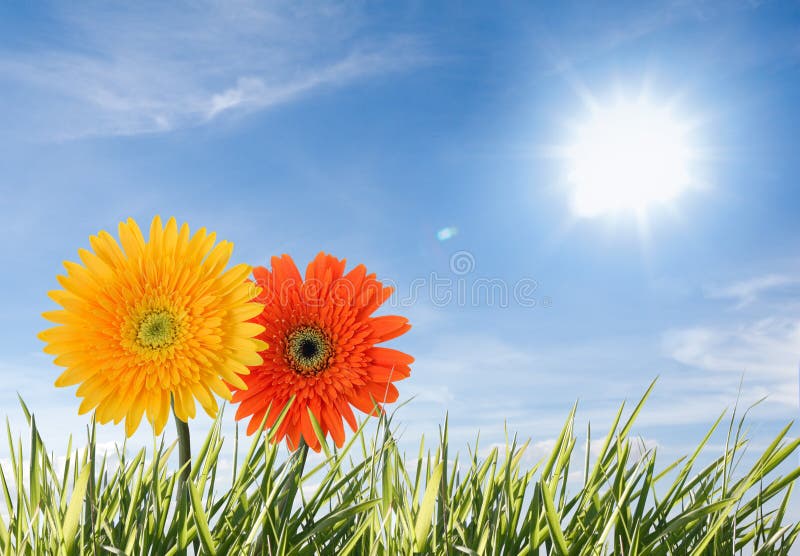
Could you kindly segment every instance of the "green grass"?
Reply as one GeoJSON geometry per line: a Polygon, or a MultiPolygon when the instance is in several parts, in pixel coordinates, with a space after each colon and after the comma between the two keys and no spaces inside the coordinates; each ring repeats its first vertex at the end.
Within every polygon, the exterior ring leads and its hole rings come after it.
{"type": "Polygon", "coordinates": [[[577,448],[574,407],[551,453],[531,468],[524,464],[527,446],[510,439],[503,448],[480,451],[477,443],[460,456],[451,452],[445,421],[436,448],[406,456],[400,452],[389,419],[383,418],[373,434],[361,428],[340,451],[327,447],[321,462],[313,465],[302,448],[289,458],[258,434],[240,458],[238,433],[225,451],[234,457],[233,472],[222,478],[217,464],[223,449],[220,416],[195,451],[186,487],[179,488],[179,470],[175,468],[175,445],[156,444],[153,449],[127,454],[123,446],[113,459],[97,454],[91,426],[85,449],[68,449],[64,469],[44,447],[34,417],[22,404],[29,425],[25,444],[7,428],[10,463],[0,474],[0,554],[114,554],[118,555],[239,554],[307,555],[488,554],[527,555],[636,554],[787,554],[800,531],[800,524],[786,521],[787,504],[800,469],[788,463],[800,440],[790,440],[787,425],[760,454],[747,454],[754,464],[743,470],[743,419],[728,418],[725,448],[718,454],[709,454],[708,440],[724,421],[721,416],[692,454],[662,466],[656,459],[656,450],[646,450],[630,431],[648,395],[628,414],[621,408],[599,451],[589,456],[590,433],[586,435],[586,452],[577,448]]]}

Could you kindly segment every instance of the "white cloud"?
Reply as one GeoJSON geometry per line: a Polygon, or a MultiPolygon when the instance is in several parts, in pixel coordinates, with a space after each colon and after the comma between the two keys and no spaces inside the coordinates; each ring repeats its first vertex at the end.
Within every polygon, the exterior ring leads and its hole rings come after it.
{"type": "Polygon", "coordinates": [[[9,458],[0,458],[0,467],[8,480],[13,477],[14,473],[12,463],[9,458]]]}
{"type": "Polygon", "coordinates": [[[760,376],[775,379],[791,379],[795,378],[800,358],[800,319],[781,317],[771,317],[737,325],[719,326],[703,326],[671,331],[664,335],[664,347],[670,356],[683,364],[711,371],[743,373],[754,373],[760,376]]]}
{"type": "Polygon", "coordinates": [[[34,129],[61,138],[89,135],[125,135],[163,132],[178,128],[203,124],[233,110],[257,110],[288,102],[321,87],[345,85],[363,77],[405,69],[423,60],[418,41],[409,36],[387,35],[371,39],[367,20],[356,9],[337,5],[295,3],[266,5],[250,1],[220,2],[209,0],[198,4],[96,5],[91,9],[68,4],[55,17],[67,45],[70,37],[81,37],[70,47],[35,46],[25,50],[0,50],[0,84],[18,103],[4,102],[13,131],[34,129]]]}
{"type": "Polygon", "coordinates": [[[778,288],[800,284],[800,280],[796,277],[783,274],[769,274],[757,277],[722,286],[712,286],[706,289],[706,295],[710,298],[732,300],[737,302],[737,308],[741,308],[754,302],[761,296],[778,288]]]}
{"type": "Polygon", "coordinates": [[[665,355],[689,368],[702,372],[693,383],[696,391],[706,396],[736,391],[740,380],[743,406],[766,397],[766,411],[774,415],[786,414],[788,409],[795,412],[798,402],[798,366],[800,362],[800,316],[797,305],[787,293],[787,289],[800,285],[800,281],[788,273],[771,273],[730,284],[706,288],[706,297],[731,301],[736,309],[749,308],[747,314],[742,313],[735,319],[670,330],[662,336],[662,345],[665,355]]]}
{"type": "MultiPolygon", "coordinates": [[[[556,445],[557,438],[548,438],[543,440],[531,441],[526,448],[523,456],[521,460],[523,467],[532,466],[551,455],[556,445]]],[[[480,457],[486,458],[496,449],[501,460],[505,457],[506,450],[511,447],[510,439],[508,444],[501,442],[492,442],[480,448],[479,453],[480,457]]],[[[518,450],[524,442],[518,440],[517,446],[518,450]]]]}
{"type": "Polygon", "coordinates": [[[393,60],[389,53],[377,52],[368,53],[356,52],[335,63],[312,71],[293,81],[271,85],[264,79],[252,76],[238,78],[236,85],[212,96],[205,116],[210,120],[224,112],[238,108],[260,109],[290,101],[299,96],[316,88],[327,85],[340,85],[363,76],[389,70],[400,60],[393,60]]]}
{"type": "Polygon", "coordinates": [[[301,486],[303,497],[307,500],[311,498],[316,494],[320,487],[321,483],[316,482],[314,483],[305,483],[301,486]]]}
{"type": "Polygon", "coordinates": [[[445,385],[430,385],[413,394],[414,401],[419,402],[426,402],[446,406],[448,403],[453,401],[455,397],[450,388],[445,385]]]}

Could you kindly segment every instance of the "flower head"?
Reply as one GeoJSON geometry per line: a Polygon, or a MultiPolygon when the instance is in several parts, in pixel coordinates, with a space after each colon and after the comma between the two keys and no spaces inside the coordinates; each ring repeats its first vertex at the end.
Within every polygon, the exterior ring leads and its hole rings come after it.
{"type": "Polygon", "coordinates": [[[231,393],[226,382],[240,388],[247,388],[240,375],[249,373],[247,366],[262,362],[257,352],[267,345],[255,338],[265,328],[248,320],[261,313],[262,305],[251,301],[257,292],[247,279],[252,268],[244,263],[225,270],[233,248],[230,242],[215,243],[215,235],[202,229],[191,236],[187,223],[179,228],[173,218],[164,227],[159,217],[154,217],[147,242],[133,218],[119,224],[119,243],[104,230],[89,239],[93,251],[79,249],[81,264],[65,261],[66,275],[57,277],[63,289],[48,293],[63,309],[44,313],[45,318],[58,324],[38,336],[47,343],[44,351],[57,356],[54,363],[67,368],[54,383],[60,387],[79,384],[76,394],[83,399],[78,413],[94,410],[100,423],[125,421],[126,435],[134,434],[144,414],[159,435],[168,420],[171,403],[178,418],[185,421],[195,416],[195,399],[211,417],[219,410],[214,394],[230,400],[231,393]]]}
{"type": "Polygon", "coordinates": [[[308,265],[304,280],[289,255],[272,258],[272,270],[257,266],[252,273],[262,290],[257,300],[265,304],[263,312],[252,321],[266,327],[261,337],[270,347],[262,353],[263,363],[252,367],[250,375],[243,377],[247,390],[234,387],[233,401],[240,403],[236,415],[237,419],[249,417],[248,435],[254,433],[266,419],[266,426],[272,427],[288,402],[294,400],[275,434],[275,442],[285,438],[290,449],[298,448],[301,436],[312,449],[319,451],[321,447],[308,412],[313,414],[324,435],[330,434],[337,446],[342,446],[345,436],[342,418],[355,430],[357,425],[351,406],[372,416],[381,410],[381,403],[397,401],[398,391],[393,382],[407,378],[413,358],[402,352],[375,345],[401,335],[410,329],[407,319],[399,316],[371,316],[393,291],[390,287],[384,287],[362,264],[344,274],[346,261],[321,253],[308,265]]]}

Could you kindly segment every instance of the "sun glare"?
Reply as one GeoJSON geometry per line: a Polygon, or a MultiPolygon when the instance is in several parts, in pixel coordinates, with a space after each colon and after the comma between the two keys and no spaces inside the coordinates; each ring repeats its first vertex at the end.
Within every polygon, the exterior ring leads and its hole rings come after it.
{"type": "Polygon", "coordinates": [[[577,215],[587,217],[623,212],[643,213],[653,204],[671,201],[692,185],[690,170],[692,152],[687,135],[688,126],[674,117],[669,109],[653,106],[643,100],[595,108],[587,121],[579,127],[571,145],[567,148],[568,168],[568,179],[573,189],[572,207],[577,215]]]}

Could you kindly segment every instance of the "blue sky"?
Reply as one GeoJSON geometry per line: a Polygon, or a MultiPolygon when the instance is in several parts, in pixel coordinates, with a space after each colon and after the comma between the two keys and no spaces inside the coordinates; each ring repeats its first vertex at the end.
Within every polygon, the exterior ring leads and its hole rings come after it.
{"type": "MultiPolygon", "coordinates": [[[[410,445],[423,433],[434,434],[447,411],[456,443],[463,447],[480,427],[487,442],[501,441],[505,426],[545,448],[575,400],[599,432],[622,400],[637,398],[657,375],[660,381],[638,432],[671,456],[687,450],[724,408],[734,405],[743,375],[743,404],[768,395],[752,417],[755,445],[797,414],[800,352],[800,264],[796,140],[800,114],[800,8],[794,3],[744,1],[505,4],[488,10],[486,3],[398,4],[253,3],[239,1],[184,4],[3,3],[0,7],[0,210],[5,232],[0,240],[0,379],[0,407],[18,424],[17,391],[30,403],[53,442],[84,428],[72,390],[52,387],[57,372],[36,338],[62,263],[88,244],[88,236],[131,216],[147,223],[155,213],[211,228],[236,244],[235,260],[264,265],[270,256],[288,252],[303,266],[320,249],[363,264],[399,287],[390,311],[408,315],[415,328],[394,344],[418,358],[401,390],[404,398],[417,397],[398,414],[410,445]],[[700,156],[692,163],[696,185],[671,203],[648,211],[646,229],[631,215],[578,218],[571,212],[564,160],[552,154],[587,111],[587,103],[643,93],[687,116],[700,156]],[[411,285],[434,277],[473,288],[477,281],[536,284],[534,308],[520,304],[436,302],[425,288],[409,303],[411,285]],[[469,273],[453,273],[451,258],[469,253],[469,273]],[[436,232],[454,226],[459,233],[441,242],[436,232]]],[[[123,437],[121,426],[102,430],[106,442],[123,437]]]]}

